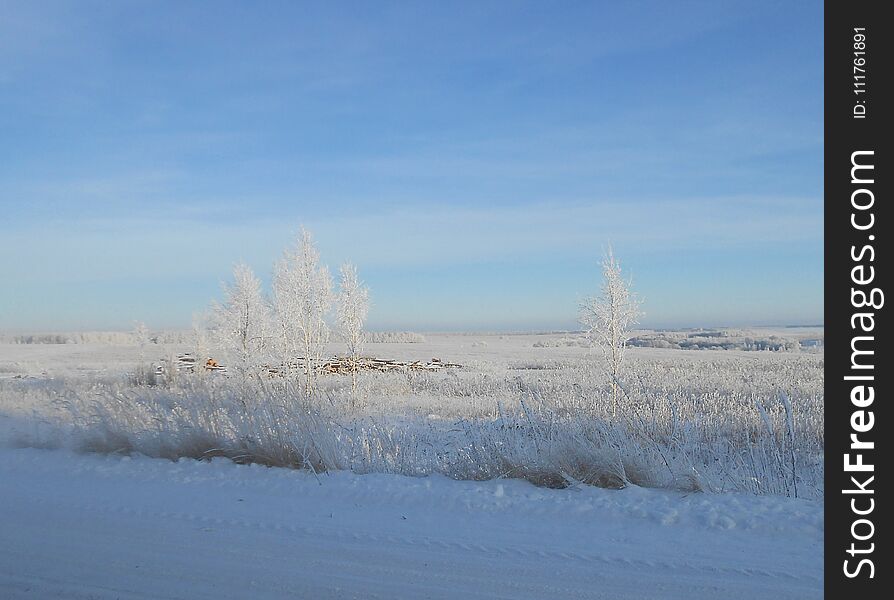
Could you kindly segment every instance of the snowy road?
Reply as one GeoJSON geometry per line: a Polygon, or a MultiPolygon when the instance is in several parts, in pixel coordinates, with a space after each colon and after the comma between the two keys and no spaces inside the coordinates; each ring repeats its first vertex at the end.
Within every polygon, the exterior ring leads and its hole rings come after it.
{"type": "Polygon", "coordinates": [[[385,475],[356,476],[344,472],[317,478],[308,473],[234,465],[221,459],[210,463],[77,455],[62,451],[0,449],[0,598],[211,598],[507,598],[632,598],[818,598],[822,596],[822,504],[814,502],[733,495],[680,494],[640,489],[617,491],[595,489],[545,490],[520,482],[454,482],[441,477],[417,479],[385,475]]]}

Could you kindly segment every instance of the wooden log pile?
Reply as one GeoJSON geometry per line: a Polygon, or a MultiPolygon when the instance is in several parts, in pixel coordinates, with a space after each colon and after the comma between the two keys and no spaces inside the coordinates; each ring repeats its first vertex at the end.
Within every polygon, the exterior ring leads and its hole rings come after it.
{"type": "MultiPolygon", "coordinates": [[[[370,357],[360,357],[354,362],[348,357],[332,357],[319,364],[317,370],[319,374],[349,374],[353,371],[395,372],[420,371],[439,371],[444,369],[459,368],[463,365],[455,363],[442,361],[436,357],[428,361],[403,361],[370,357]]],[[[299,373],[304,371],[304,358],[299,358],[286,365],[276,366],[264,365],[261,370],[266,374],[273,375],[283,375],[287,373],[299,373]]]]}
{"type": "Polygon", "coordinates": [[[402,361],[369,357],[361,357],[357,359],[356,363],[348,357],[335,357],[324,362],[320,367],[320,373],[345,374],[355,371],[374,371],[379,372],[402,371],[438,371],[453,368],[461,368],[459,364],[448,362],[444,362],[437,358],[433,358],[429,361],[402,361]]]}
{"type": "MultiPolygon", "coordinates": [[[[347,357],[332,357],[319,364],[316,370],[321,374],[349,374],[353,371],[395,372],[426,371],[432,372],[447,369],[462,368],[460,364],[442,361],[438,357],[427,361],[403,361],[370,357],[361,357],[354,361],[347,357]]],[[[177,356],[171,363],[178,373],[195,373],[198,365],[206,371],[226,374],[227,367],[208,357],[202,364],[191,352],[177,356]]],[[[298,358],[286,364],[278,365],[263,365],[259,368],[264,375],[283,375],[287,373],[304,372],[304,358],[298,358]]],[[[164,376],[171,360],[156,367],[156,374],[164,376]]]]}
{"type": "Polygon", "coordinates": [[[206,371],[225,374],[227,370],[226,366],[220,365],[217,360],[209,357],[203,363],[197,360],[196,356],[190,353],[179,354],[173,361],[166,361],[156,367],[155,371],[157,375],[165,375],[167,370],[171,368],[175,369],[178,373],[195,373],[197,364],[206,371]]]}

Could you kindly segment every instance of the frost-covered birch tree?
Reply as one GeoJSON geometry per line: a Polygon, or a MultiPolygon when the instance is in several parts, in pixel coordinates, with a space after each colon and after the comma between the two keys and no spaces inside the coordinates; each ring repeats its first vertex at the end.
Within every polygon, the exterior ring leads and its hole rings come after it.
{"type": "Polygon", "coordinates": [[[211,311],[212,328],[216,345],[242,368],[258,363],[267,352],[271,339],[271,308],[263,292],[261,283],[250,267],[243,263],[234,266],[232,284],[223,284],[224,298],[223,303],[213,303],[211,311]]]}
{"type": "Polygon", "coordinates": [[[275,268],[273,280],[273,300],[279,331],[280,348],[287,363],[298,358],[302,359],[307,383],[306,391],[308,395],[312,394],[317,373],[330,333],[326,318],[332,307],[333,301],[332,279],[327,267],[320,265],[320,256],[310,233],[303,227],[295,248],[287,249],[275,268]]]}
{"type": "Polygon", "coordinates": [[[144,361],[145,355],[145,347],[149,342],[150,332],[147,326],[142,322],[135,322],[133,334],[140,351],[139,355],[141,365],[144,361]]]}
{"type": "Polygon", "coordinates": [[[599,296],[586,298],[580,307],[580,321],[592,343],[596,344],[602,351],[608,363],[611,382],[613,413],[617,410],[619,399],[619,379],[628,342],[631,336],[631,329],[642,315],[640,308],[642,302],[631,290],[631,281],[623,278],[620,264],[609,247],[602,263],[602,271],[603,281],[599,296]]]}
{"type": "Polygon", "coordinates": [[[369,309],[369,289],[359,280],[356,267],[348,262],[340,267],[340,287],[336,305],[336,315],[338,326],[345,339],[351,366],[352,382],[352,390],[356,389],[356,377],[358,361],[362,347],[363,339],[363,328],[369,309]]]}

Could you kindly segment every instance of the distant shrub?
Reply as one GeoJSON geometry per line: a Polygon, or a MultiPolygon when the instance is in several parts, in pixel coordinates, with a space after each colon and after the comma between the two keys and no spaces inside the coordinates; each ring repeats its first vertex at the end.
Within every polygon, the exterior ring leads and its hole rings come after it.
{"type": "Polygon", "coordinates": [[[413,332],[364,332],[365,341],[369,343],[425,343],[426,339],[423,335],[413,332]]]}
{"type": "Polygon", "coordinates": [[[569,347],[588,347],[590,344],[588,340],[582,336],[580,337],[566,337],[540,340],[533,343],[533,347],[538,348],[569,347]]]}
{"type": "Polygon", "coordinates": [[[59,334],[39,334],[37,335],[17,335],[12,338],[13,343],[18,344],[63,344],[72,343],[70,336],[59,334]]]}

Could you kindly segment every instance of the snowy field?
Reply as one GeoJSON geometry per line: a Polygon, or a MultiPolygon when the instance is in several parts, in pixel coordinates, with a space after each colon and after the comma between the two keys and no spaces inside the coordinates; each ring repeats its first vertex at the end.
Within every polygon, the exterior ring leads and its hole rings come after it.
{"type": "MultiPolygon", "coordinates": [[[[319,393],[310,400],[287,382],[213,374],[160,382],[150,376],[154,364],[195,347],[185,340],[140,346],[132,343],[0,344],[0,598],[817,598],[822,596],[823,353],[632,348],[624,380],[625,400],[613,413],[599,356],[569,335],[440,335],[416,343],[370,343],[365,354],[404,360],[439,358],[464,365],[461,369],[435,373],[362,374],[354,393],[346,376],[322,377],[319,393]]],[[[778,333],[817,339],[823,330],[778,333]]]]}

